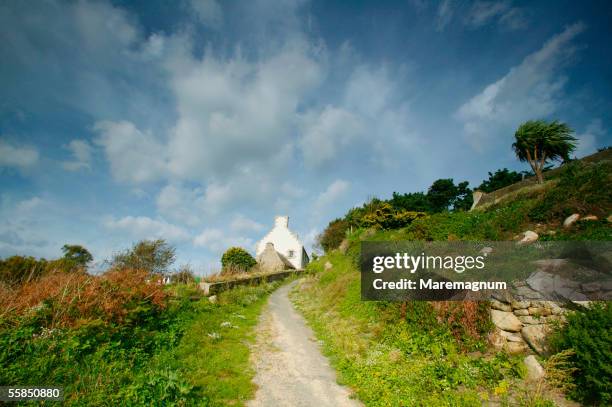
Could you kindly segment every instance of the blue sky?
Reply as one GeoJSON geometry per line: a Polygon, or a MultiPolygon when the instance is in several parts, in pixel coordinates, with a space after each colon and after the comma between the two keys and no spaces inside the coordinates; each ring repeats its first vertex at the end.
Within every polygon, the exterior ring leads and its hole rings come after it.
{"type": "Polygon", "coordinates": [[[525,119],[559,119],[571,125],[580,141],[578,157],[611,144],[612,106],[612,8],[608,2],[541,1],[342,2],[297,0],[233,2],[185,0],[176,2],[154,1],[5,1],[0,9],[0,257],[16,254],[57,257],[64,242],[86,245],[99,262],[140,239],[163,237],[177,247],[179,263],[190,263],[200,275],[216,269],[223,249],[237,244],[251,250],[278,214],[290,215],[290,225],[310,245],[328,221],[372,196],[387,197],[392,193],[425,190],[435,179],[449,177],[475,185],[497,168],[527,169],[513,157],[510,147],[515,128],[525,119]]]}

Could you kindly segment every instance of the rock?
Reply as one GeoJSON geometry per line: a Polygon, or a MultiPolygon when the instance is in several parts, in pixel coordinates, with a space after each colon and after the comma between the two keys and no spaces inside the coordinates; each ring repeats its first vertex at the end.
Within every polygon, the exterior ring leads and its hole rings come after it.
{"type": "Polygon", "coordinates": [[[529,313],[528,309],[518,309],[513,311],[516,316],[528,316],[529,314],[529,313]]]}
{"type": "Polygon", "coordinates": [[[231,327],[232,326],[231,322],[227,321],[224,321],[219,325],[223,328],[231,327]]]}
{"type": "Polygon", "coordinates": [[[518,318],[520,322],[526,325],[541,324],[543,321],[540,319],[529,315],[527,316],[519,316],[518,318]]]}
{"type": "Polygon", "coordinates": [[[531,302],[529,301],[513,301],[511,304],[512,308],[517,310],[522,309],[528,309],[531,304],[531,302]]]}
{"type": "Polygon", "coordinates": [[[570,227],[576,222],[580,219],[580,215],[576,213],[575,213],[571,215],[564,220],[563,225],[565,228],[569,228],[570,227]]]}
{"type": "Polygon", "coordinates": [[[491,299],[490,302],[491,308],[498,310],[509,312],[512,311],[512,307],[508,304],[506,304],[495,299],[491,299]]]}
{"type": "Polygon", "coordinates": [[[596,282],[591,282],[593,283],[585,283],[581,284],[581,287],[584,292],[596,292],[600,290],[601,289],[601,285],[600,284],[596,282]]]}
{"type": "Polygon", "coordinates": [[[526,352],[528,350],[528,346],[524,343],[526,342],[520,341],[522,342],[507,342],[504,344],[503,349],[507,352],[511,354],[518,354],[526,352]]]}
{"type": "Polygon", "coordinates": [[[537,381],[543,378],[545,374],[544,368],[540,364],[537,360],[534,355],[529,355],[524,359],[524,363],[526,367],[527,373],[527,380],[532,381],[537,381]]]}
{"type": "Polygon", "coordinates": [[[326,263],[324,265],[324,270],[327,271],[332,269],[333,267],[332,263],[328,261],[326,261],[326,263]]]}
{"type": "Polygon", "coordinates": [[[347,239],[343,239],[339,246],[339,250],[342,254],[346,254],[347,251],[349,247],[349,243],[347,239]]]}
{"type": "Polygon", "coordinates": [[[612,280],[607,280],[600,282],[601,288],[602,290],[607,291],[608,291],[612,290],[612,280]]]}
{"type": "Polygon", "coordinates": [[[580,221],[597,221],[599,220],[597,216],[593,215],[588,215],[580,219],[580,221]]]}
{"type": "Polygon", "coordinates": [[[518,244],[523,245],[532,243],[538,240],[539,236],[537,233],[529,230],[523,233],[523,237],[522,238],[518,243],[518,244]]]}
{"type": "Polygon", "coordinates": [[[208,297],[209,302],[214,304],[217,303],[217,296],[215,295],[211,295],[213,296],[208,297]]]}
{"type": "Polygon", "coordinates": [[[537,271],[529,276],[526,281],[529,287],[536,292],[550,294],[554,292],[555,286],[554,275],[543,271],[537,271]]]}
{"type": "Polygon", "coordinates": [[[512,296],[508,291],[504,290],[503,291],[497,290],[499,291],[494,291],[491,295],[492,298],[497,300],[503,303],[507,303],[508,304],[512,303],[514,300],[512,296]]]}
{"type": "Polygon", "coordinates": [[[504,344],[506,343],[506,339],[501,334],[502,331],[498,328],[495,328],[493,331],[488,334],[488,341],[494,349],[499,350],[503,349],[504,344]]]}
{"type": "Polygon", "coordinates": [[[546,338],[550,331],[550,328],[546,325],[541,324],[537,325],[526,325],[521,329],[521,333],[524,340],[529,344],[531,348],[539,354],[543,355],[548,353],[548,347],[546,342],[546,338]]]}
{"type": "Polygon", "coordinates": [[[522,298],[535,299],[542,299],[543,297],[541,294],[534,290],[529,287],[523,286],[517,288],[516,292],[518,296],[522,298]]]}
{"type": "Polygon", "coordinates": [[[499,334],[507,340],[507,341],[514,342],[522,342],[523,340],[521,336],[517,333],[509,332],[501,330],[500,330],[499,334]]]}
{"type": "Polygon", "coordinates": [[[520,320],[511,312],[509,312],[492,309],[491,312],[491,318],[493,323],[499,328],[504,331],[517,332],[521,330],[522,324],[520,320]]]}
{"type": "Polygon", "coordinates": [[[493,248],[491,247],[485,247],[480,250],[480,254],[487,255],[491,254],[493,252],[493,248]]]}
{"type": "Polygon", "coordinates": [[[530,307],[528,310],[529,315],[541,316],[545,316],[550,315],[552,314],[551,310],[543,307],[530,307]]]}
{"type": "Polygon", "coordinates": [[[566,259],[543,259],[537,260],[532,262],[538,267],[539,270],[546,271],[554,271],[564,266],[569,265],[569,261],[566,259]]]}
{"type": "Polygon", "coordinates": [[[612,223],[612,214],[610,215],[606,218],[608,222],[612,223]]]}

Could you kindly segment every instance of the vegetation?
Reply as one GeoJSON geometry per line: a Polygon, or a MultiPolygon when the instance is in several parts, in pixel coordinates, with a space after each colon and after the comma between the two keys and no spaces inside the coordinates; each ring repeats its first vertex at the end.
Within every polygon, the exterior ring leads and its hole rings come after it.
{"type": "Polygon", "coordinates": [[[172,274],[171,278],[171,282],[174,283],[188,284],[196,281],[194,274],[190,267],[187,265],[182,265],[176,272],[172,274]]]}
{"type": "MultiPolygon", "coordinates": [[[[612,163],[608,161],[593,163],[577,161],[564,165],[559,173],[541,188],[518,191],[503,201],[481,210],[469,212],[451,209],[429,214],[400,227],[368,229],[355,219],[363,219],[366,213],[376,213],[384,204],[402,198],[396,193],[390,201],[371,200],[361,208],[351,209],[343,219],[350,225],[343,231],[348,247],[342,252],[328,249],[326,255],[308,265],[313,275],[292,293],[292,297],[322,341],[324,349],[339,373],[340,380],[351,387],[366,405],[479,405],[492,402],[504,405],[553,406],[551,387],[558,388],[576,399],[590,403],[610,404],[610,350],[612,346],[612,319],[609,305],[571,315],[557,340],[559,353],[542,362],[547,370],[546,382],[530,383],[522,381],[523,368],[520,359],[489,351],[485,341],[490,324],[478,303],[411,302],[399,303],[361,301],[358,265],[361,241],[427,240],[431,241],[466,240],[511,240],[523,230],[537,230],[542,240],[612,240],[611,225],[605,218],[612,212],[612,193],[608,187],[612,180],[612,163]],[[595,214],[600,220],[580,221],[570,228],[561,226],[565,216],[576,212],[582,215],[595,214]],[[328,262],[332,264],[331,268],[323,266],[328,262]]],[[[489,177],[489,185],[499,184],[516,175],[502,169],[489,177]]],[[[410,202],[422,202],[427,194],[405,194],[410,202]]]]}
{"type": "Polygon", "coordinates": [[[531,120],[520,125],[515,134],[515,141],[512,146],[516,154],[520,161],[527,161],[536,175],[539,183],[543,183],[543,168],[548,160],[556,160],[561,159],[565,161],[569,161],[571,152],[575,151],[577,139],[572,135],[573,131],[567,124],[556,121],[548,122],[541,120],[531,120]]]}
{"type": "Polygon", "coordinates": [[[221,293],[215,304],[201,297],[194,283],[165,286],[149,281],[149,271],[114,268],[99,276],[55,271],[6,291],[0,298],[0,384],[39,385],[60,385],[64,387],[66,405],[241,405],[253,395],[254,387],[251,383],[253,372],[249,366],[249,342],[252,338],[252,331],[265,298],[275,285],[266,284],[256,287],[245,287],[221,293]]]}
{"type": "Polygon", "coordinates": [[[573,376],[576,384],[573,388],[572,396],[590,403],[595,403],[603,405],[612,405],[612,304],[607,302],[593,304],[589,309],[577,311],[567,316],[567,324],[561,328],[553,339],[553,343],[558,351],[572,350],[570,361],[576,369],[573,376]]]}
{"type": "Polygon", "coordinates": [[[70,245],[66,244],[62,247],[62,251],[64,254],[64,259],[72,262],[76,265],[85,268],[87,264],[93,261],[93,257],[91,253],[84,247],[80,245],[70,245]]]}
{"type": "Polygon", "coordinates": [[[523,174],[503,168],[504,169],[499,169],[494,173],[488,172],[489,178],[481,183],[476,189],[485,193],[489,193],[513,184],[522,180],[523,178],[523,174]]]}
{"type": "Polygon", "coordinates": [[[253,257],[249,252],[242,248],[238,247],[232,247],[227,250],[222,256],[221,260],[222,268],[227,271],[228,270],[235,270],[248,271],[257,264],[256,260],[253,257]]]}
{"type": "Polygon", "coordinates": [[[151,274],[164,274],[168,273],[170,265],[174,264],[175,258],[175,248],[171,246],[163,239],[155,240],[144,240],[137,243],[131,248],[115,255],[111,261],[111,267],[129,269],[144,270],[151,274]]]}
{"type": "Polygon", "coordinates": [[[317,237],[318,242],[323,249],[326,252],[332,249],[339,247],[342,241],[346,237],[346,232],[349,228],[349,223],[344,219],[339,219],[339,218],[330,222],[328,226],[321,235],[317,237]]]}

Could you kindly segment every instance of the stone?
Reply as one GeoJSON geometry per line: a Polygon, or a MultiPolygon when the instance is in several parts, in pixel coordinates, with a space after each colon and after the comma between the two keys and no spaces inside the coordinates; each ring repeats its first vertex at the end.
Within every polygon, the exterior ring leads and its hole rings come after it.
{"type": "Polygon", "coordinates": [[[612,223],[612,214],[610,215],[606,218],[608,222],[612,223]]]}
{"type": "Polygon", "coordinates": [[[491,247],[485,247],[480,250],[480,254],[487,255],[491,254],[493,252],[493,248],[491,247]]]}
{"type": "Polygon", "coordinates": [[[580,221],[597,221],[599,220],[597,216],[590,214],[592,215],[588,215],[580,219],[580,221]]]}
{"type": "Polygon", "coordinates": [[[512,311],[512,307],[509,305],[495,299],[491,299],[490,302],[491,308],[498,310],[509,312],[512,311]]]}
{"type": "Polygon", "coordinates": [[[550,315],[552,314],[551,310],[543,307],[530,307],[528,310],[529,315],[540,316],[545,316],[550,315]]]}
{"type": "Polygon", "coordinates": [[[217,303],[217,296],[215,295],[211,295],[213,296],[208,297],[209,302],[214,304],[217,303]]]}
{"type": "Polygon", "coordinates": [[[517,288],[516,292],[518,296],[522,298],[535,299],[542,299],[543,297],[541,294],[534,290],[529,287],[523,286],[517,288]]]}
{"type": "Polygon", "coordinates": [[[565,228],[569,228],[570,227],[580,219],[580,215],[576,213],[574,213],[566,218],[563,223],[563,225],[565,228]]]}
{"type": "Polygon", "coordinates": [[[517,333],[500,330],[500,335],[506,339],[507,341],[514,342],[522,342],[523,340],[520,334],[517,333]]]}
{"type": "Polygon", "coordinates": [[[513,311],[516,316],[528,316],[529,314],[529,313],[528,309],[518,309],[513,311]]]}
{"type": "Polygon", "coordinates": [[[608,291],[612,290],[612,280],[605,280],[600,282],[601,289],[605,291],[608,291]]]}
{"type": "Polygon", "coordinates": [[[529,230],[523,233],[522,239],[517,243],[521,245],[530,244],[538,240],[539,236],[537,233],[529,230]]]}
{"type": "Polygon", "coordinates": [[[529,349],[526,343],[522,341],[520,342],[506,342],[503,347],[504,350],[510,354],[519,354],[524,353],[529,349]]]}
{"type": "Polygon", "coordinates": [[[544,355],[548,353],[548,347],[546,341],[547,336],[550,332],[550,328],[546,325],[542,324],[536,325],[528,325],[524,326],[521,330],[521,334],[524,340],[528,343],[530,347],[540,355],[544,355]]]}
{"type": "Polygon", "coordinates": [[[542,293],[553,293],[555,289],[555,283],[553,274],[542,271],[537,271],[529,276],[526,281],[529,287],[533,290],[542,293]]]}
{"type": "Polygon", "coordinates": [[[324,265],[324,270],[327,271],[332,269],[333,267],[332,263],[328,261],[326,261],[326,263],[324,265]]]}
{"type": "Polygon", "coordinates": [[[522,324],[520,320],[511,312],[497,310],[491,309],[491,318],[493,323],[499,328],[504,331],[517,332],[521,330],[522,324]]]}
{"type": "Polygon", "coordinates": [[[506,340],[501,334],[502,331],[498,328],[495,328],[494,330],[489,333],[487,338],[492,347],[497,350],[501,350],[506,342],[506,340]]]}
{"type": "Polygon", "coordinates": [[[513,301],[511,304],[512,308],[516,310],[521,309],[526,309],[530,307],[531,303],[530,301],[513,301]]]}
{"type": "Polygon", "coordinates": [[[581,287],[584,292],[596,292],[600,290],[601,289],[601,285],[600,284],[596,282],[591,282],[593,283],[587,283],[581,284],[581,287]]]}
{"type": "Polygon", "coordinates": [[[492,298],[504,303],[510,304],[513,300],[512,296],[508,291],[504,290],[497,290],[499,291],[495,291],[491,294],[492,298]]]}
{"type": "Polygon", "coordinates": [[[347,251],[349,247],[349,243],[347,239],[343,239],[339,246],[339,250],[342,254],[346,254],[347,251]]]}
{"type": "Polygon", "coordinates": [[[539,381],[544,377],[545,373],[544,369],[537,360],[534,355],[529,355],[524,359],[524,363],[526,367],[527,373],[527,381],[539,381]]]}
{"type": "Polygon", "coordinates": [[[520,322],[527,325],[540,324],[542,323],[542,320],[533,316],[527,315],[529,316],[519,316],[518,318],[520,322]]]}

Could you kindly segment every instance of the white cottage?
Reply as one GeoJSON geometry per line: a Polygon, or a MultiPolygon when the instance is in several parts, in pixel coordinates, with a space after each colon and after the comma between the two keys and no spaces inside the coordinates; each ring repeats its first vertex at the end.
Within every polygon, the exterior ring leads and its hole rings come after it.
{"type": "Polygon", "coordinates": [[[259,259],[266,248],[268,243],[272,244],[274,249],[296,269],[303,269],[309,262],[309,258],[298,236],[288,228],[289,217],[285,216],[276,216],[274,227],[258,242],[256,248],[256,254],[259,259]]]}

